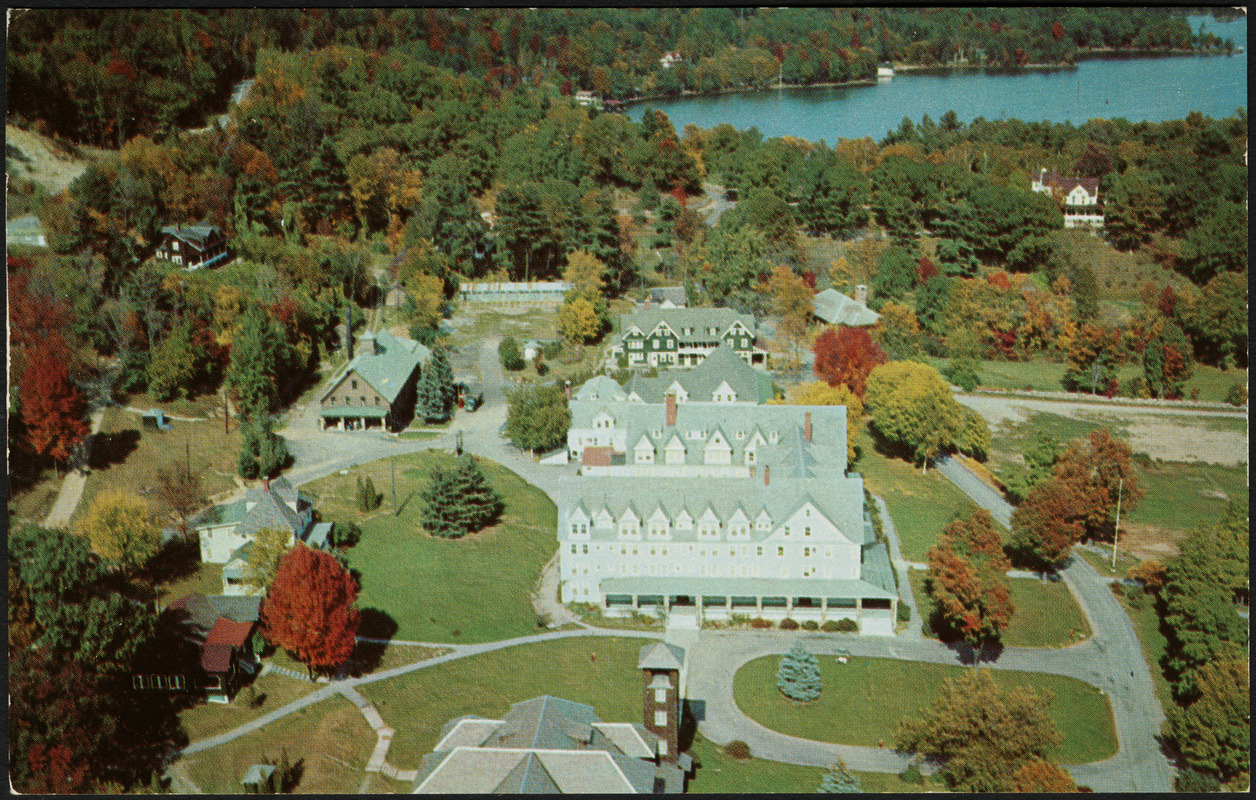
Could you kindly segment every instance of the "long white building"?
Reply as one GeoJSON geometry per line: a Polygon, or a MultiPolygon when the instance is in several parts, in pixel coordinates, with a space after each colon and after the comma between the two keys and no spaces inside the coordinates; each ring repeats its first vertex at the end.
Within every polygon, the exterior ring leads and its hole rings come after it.
{"type": "Polygon", "coordinates": [[[608,614],[663,613],[680,620],[726,619],[734,615],[803,621],[854,618],[864,633],[893,635],[898,594],[885,545],[877,542],[864,509],[863,479],[847,472],[845,407],[680,405],[671,400],[666,405],[611,402],[592,416],[593,428],[610,436],[610,445],[585,444],[581,483],[558,511],[562,601],[594,604],[608,614]],[[603,447],[602,455],[613,456],[617,445],[625,457],[612,464],[588,458],[589,447],[603,447]]]}

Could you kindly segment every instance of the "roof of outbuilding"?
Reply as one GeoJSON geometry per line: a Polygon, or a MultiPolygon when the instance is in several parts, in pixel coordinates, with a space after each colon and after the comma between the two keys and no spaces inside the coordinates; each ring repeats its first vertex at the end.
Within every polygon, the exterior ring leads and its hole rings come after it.
{"type": "Polygon", "coordinates": [[[880,319],[880,315],[848,296],[830,288],[816,294],[814,301],[814,315],[830,324],[839,324],[856,327],[875,325],[880,319]]]}
{"type": "Polygon", "coordinates": [[[663,642],[654,642],[643,646],[639,652],[638,669],[665,670],[682,670],[685,659],[685,650],[679,646],[663,642]]]}
{"type": "MultiPolygon", "coordinates": [[[[364,347],[332,377],[320,395],[320,400],[325,399],[347,374],[354,371],[391,404],[395,401],[415,369],[432,358],[431,350],[417,341],[394,335],[384,329],[362,337],[365,342],[374,339],[375,347],[369,350],[364,347]]],[[[355,415],[366,416],[367,406],[349,407],[355,415]]]]}
{"type": "Polygon", "coordinates": [[[219,616],[237,622],[257,622],[260,616],[260,610],[261,596],[212,595],[205,598],[219,616]]]}
{"type": "Polygon", "coordinates": [[[550,696],[543,696],[513,704],[500,721],[466,716],[446,723],[437,751],[424,757],[414,786],[417,793],[604,793],[651,792],[657,767],[647,759],[653,757],[658,737],[637,724],[606,725],[599,720],[593,707],[550,696]]]}
{"type": "Polygon", "coordinates": [[[224,618],[219,618],[207,636],[201,657],[201,666],[207,672],[224,672],[229,669],[233,650],[243,647],[252,633],[255,623],[251,622],[237,622],[224,618]]]}

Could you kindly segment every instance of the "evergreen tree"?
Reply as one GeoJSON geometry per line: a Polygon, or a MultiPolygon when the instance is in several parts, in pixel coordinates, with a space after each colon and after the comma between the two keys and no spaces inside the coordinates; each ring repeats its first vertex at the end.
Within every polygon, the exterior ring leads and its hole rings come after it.
{"type": "Polygon", "coordinates": [[[277,409],[279,400],[277,376],[290,365],[290,347],[266,312],[259,305],[252,305],[245,311],[239,332],[234,336],[231,352],[231,361],[227,374],[227,380],[232,390],[240,415],[246,417],[258,412],[269,413],[277,409]]]}
{"type": "Polygon", "coordinates": [[[446,349],[442,346],[438,346],[434,349],[432,358],[428,366],[428,371],[434,375],[434,379],[439,392],[443,411],[447,417],[456,399],[457,391],[454,385],[454,377],[446,349]]]}
{"type": "Polygon", "coordinates": [[[435,371],[429,362],[428,368],[424,370],[416,388],[416,406],[426,423],[439,423],[448,419],[448,412],[435,371]]]}
{"type": "Polygon", "coordinates": [[[467,532],[458,525],[453,511],[456,507],[458,501],[457,488],[453,473],[437,467],[432,471],[427,485],[419,496],[424,505],[421,520],[423,526],[429,534],[444,538],[458,538],[467,532]]]}
{"type": "Polygon", "coordinates": [[[453,475],[458,501],[457,507],[453,510],[461,527],[467,532],[477,531],[492,523],[499,515],[504,507],[500,496],[490,485],[476,459],[467,453],[459,458],[453,475]]]}
{"type": "Polygon", "coordinates": [[[287,464],[290,459],[290,455],[285,440],[273,431],[273,423],[269,416],[262,416],[259,425],[258,454],[258,475],[272,477],[279,473],[287,464]]]}
{"type": "Polygon", "coordinates": [[[368,511],[368,506],[365,485],[362,476],[358,475],[356,479],[356,504],[359,511],[364,512],[368,511]]]}
{"type": "Polygon", "coordinates": [[[803,702],[815,701],[821,694],[822,683],[816,658],[800,642],[796,642],[781,660],[778,672],[777,685],[781,692],[791,699],[803,702]]]}
{"type": "Polygon", "coordinates": [[[337,153],[330,137],[325,137],[318,153],[311,167],[310,178],[311,196],[308,208],[311,219],[333,221],[348,209],[350,197],[348,175],[345,165],[337,153]]]}
{"type": "Polygon", "coordinates": [[[821,793],[858,793],[862,791],[858,777],[851,773],[843,759],[839,758],[837,762],[831,766],[829,773],[824,776],[821,787],[821,793]]]}
{"type": "Polygon", "coordinates": [[[371,511],[379,507],[382,501],[382,495],[378,493],[371,477],[366,476],[363,486],[363,493],[364,511],[371,511]]]}
{"type": "Polygon", "coordinates": [[[258,475],[258,459],[260,443],[257,431],[251,421],[245,420],[240,427],[241,439],[241,444],[237,462],[237,469],[240,476],[245,479],[255,479],[258,475]]]}

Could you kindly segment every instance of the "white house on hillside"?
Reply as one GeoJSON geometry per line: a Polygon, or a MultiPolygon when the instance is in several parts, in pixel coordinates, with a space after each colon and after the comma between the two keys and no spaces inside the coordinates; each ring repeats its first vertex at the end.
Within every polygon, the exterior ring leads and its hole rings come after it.
{"type": "Polygon", "coordinates": [[[1082,227],[1103,228],[1104,217],[1099,207],[1099,180],[1094,178],[1063,178],[1056,171],[1049,172],[1041,167],[1038,177],[1031,181],[1031,190],[1058,199],[1063,205],[1065,228],[1077,228],[1082,227]]]}

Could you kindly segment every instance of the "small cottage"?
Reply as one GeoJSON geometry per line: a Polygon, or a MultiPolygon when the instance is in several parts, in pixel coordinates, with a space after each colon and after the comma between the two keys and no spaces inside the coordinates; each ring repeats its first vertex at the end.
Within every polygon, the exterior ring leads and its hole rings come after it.
{"type": "Polygon", "coordinates": [[[222,230],[216,226],[203,223],[192,226],[167,226],[162,228],[163,240],[156,250],[156,257],[173,263],[186,269],[191,270],[213,266],[223,262],[228,258],[227,239],[222,230]]]}

